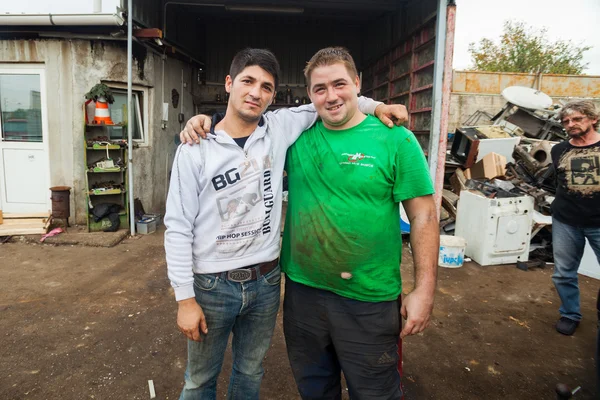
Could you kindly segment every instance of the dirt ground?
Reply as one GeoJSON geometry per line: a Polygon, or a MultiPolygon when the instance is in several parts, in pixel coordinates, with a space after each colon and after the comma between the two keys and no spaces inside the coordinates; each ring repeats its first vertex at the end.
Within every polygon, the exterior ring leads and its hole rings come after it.
{"type": "MultiPolygon", "coordinates": [[[[115,247],[102,248],[11,243],[0,246],[0,399],[149,399],[148,380],[153,379],[158,399],[177,399],[181,388],[186,359],[185,340],[175,327],[176,304],[167,279],[161,231],[138,239],[127,239],[115,247]]],[[[574,399],[595,399],[594,357],[596,328],[595,304],[599,281],[581,277],[583,321],[575,335],[569,338],[556,333],[552,325],[557,318],[558,298],[551,282],[551,268],[521,271],[512,266],[482,267],[470,262],[459,269],[440,269],[438,290],[432,325],[426,332],[403,341],[405,399],[555,399],[554,386],[560,382],[583,388],[574,399]]],[[[287,360],[280,315],[271,348],[264,363],[266,372],[261,393],[263,399],[299,399],[287,360]]],[[[219,397],[224,397],[231,364],[229,353],[219,383],[219,397]]],[[[410,258],[406,252],[403,267],[405,291],[410,290],[412,279],[410,258]]]]}

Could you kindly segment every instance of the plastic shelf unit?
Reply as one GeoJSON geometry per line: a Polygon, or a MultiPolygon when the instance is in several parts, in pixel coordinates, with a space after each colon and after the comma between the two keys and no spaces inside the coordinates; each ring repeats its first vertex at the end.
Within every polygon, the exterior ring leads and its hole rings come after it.
{"type": "Polygon", "coordinates": [[[120,222],[119,229],[129,229],[129,206],[127,193],[128,189],[127,158],[127,147],[123,144],[117,144],[103,140],[95,142],[95,138],[102,137],[106,139],[110,136],[110,127],[126,128],[125,124],[112,125],[102,124],[89,124],[85,104],[83,108],[84,120],[83,129],[84,133],[83,137],[86,190],[87,228],[89,232],[102,231],[110,227],[111,223],[107,217],[98,221],[94,221],[93,207],[102,203],[110,203],[120,205],[119,218],[120,222]],[[121,164],[108,167],[97,164],[108,158],[121,164]],[[98,187],[94,184],[108,181],[113,182],[117,186],[98,187]]]}

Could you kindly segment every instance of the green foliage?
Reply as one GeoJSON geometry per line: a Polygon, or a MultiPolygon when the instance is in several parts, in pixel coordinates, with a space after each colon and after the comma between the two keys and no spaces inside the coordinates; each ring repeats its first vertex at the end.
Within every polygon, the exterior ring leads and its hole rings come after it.
{"type": "Polygon", "coordinates": [[[106,84],[99,83],[94,86],[89,92],[84,95],[87,100],[92,100],[97,101],[98,97],[103,97],[106,99],[107,103],[111,104],[115,101],[111,90],[106,84]]]}
{"type": "Polygon", "coordinates": [[[504,30],[500,38],[499,44],[487,38],[482,38],[478,44],[470,43],[469,49],[474,69],[479,71],[500,72],[541,73],[552,74],[582,74],[588,64],[583,62],[583,54],[591,48],[590,46],[578,46],[570,41],[562,41],[550,42],[546,37],[547,29],[536,30],[522,22],[505,21],[504,30]]]}
{"type": "Polygon", "coordinates": [[[10,117],[10,118],[19,119],[26,119],[28,115],[28,110],[21,108],[19,108],[9,113],[10,117]]]}

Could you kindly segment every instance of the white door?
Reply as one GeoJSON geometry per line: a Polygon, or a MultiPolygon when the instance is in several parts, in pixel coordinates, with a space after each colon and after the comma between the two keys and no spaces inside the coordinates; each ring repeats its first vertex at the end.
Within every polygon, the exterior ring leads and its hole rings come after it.
{"type": "Polygon", "coordinates": [[[49,186],[48,139],[47,127],[45,77],[44,69],[38,65],[11,64],[0,64],[0,208],[5,213],[37,213],[46,212],[51,208],[49,186]]]}

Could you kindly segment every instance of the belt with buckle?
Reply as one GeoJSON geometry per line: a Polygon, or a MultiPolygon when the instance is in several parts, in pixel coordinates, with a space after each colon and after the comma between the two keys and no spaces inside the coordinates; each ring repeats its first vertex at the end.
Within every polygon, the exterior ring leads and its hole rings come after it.
{"type": "Polygon", "coordinates": [[[258,276],[264,275],[276,268],[279,263],[278,258],[272,261],[258,264],[253,266],[232,270],[226,272],[226,276],[227,280],[235,282],[244,282],[252,280],[256,280],[258,276]],[[256,274],[259,270],[260,275],[256,274]]]}

